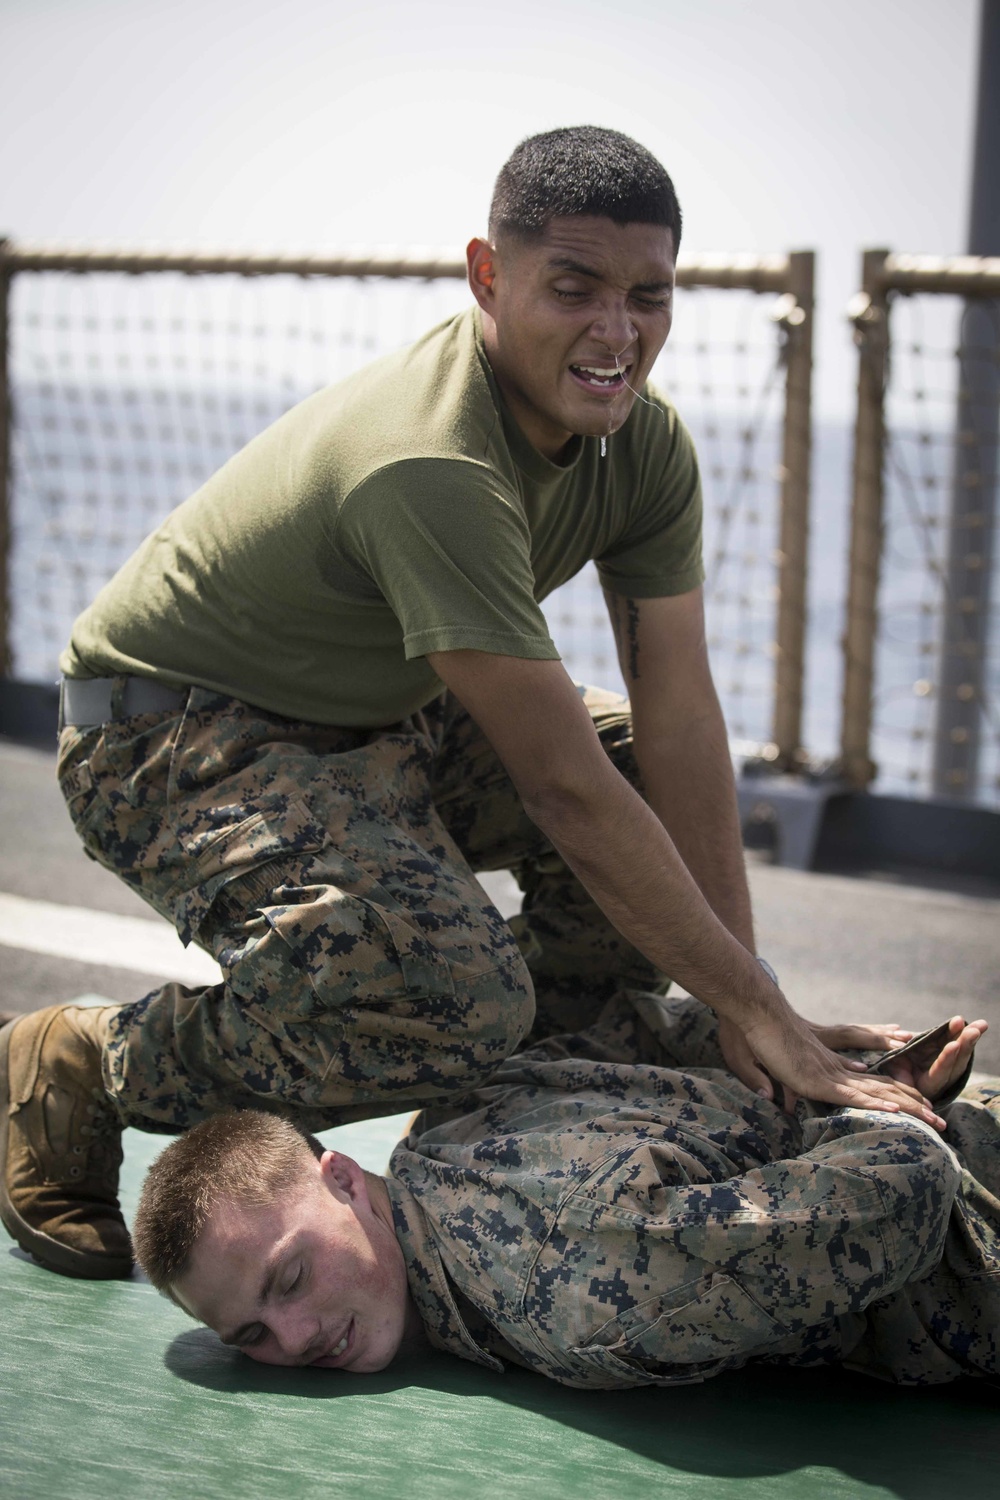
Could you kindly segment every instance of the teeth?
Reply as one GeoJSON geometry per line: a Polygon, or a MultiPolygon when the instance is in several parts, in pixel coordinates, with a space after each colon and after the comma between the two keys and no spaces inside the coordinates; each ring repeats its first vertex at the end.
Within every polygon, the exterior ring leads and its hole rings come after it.
{"type": "Polygon", "coordinates": [[[588,367],[579,365],[575,367],[582,373],[590,374],[603,379],[613,378],[620,373],[618,369],[614,367],[610,368],[588,367]]]}
{"type": "Polygon", "coordinates": [[[342,1339],[331,1351],[332,1356],[336,1357],[343,1353],[346,1349],[348,1344],[348,1337],[346,1334],[342,1339]]]}

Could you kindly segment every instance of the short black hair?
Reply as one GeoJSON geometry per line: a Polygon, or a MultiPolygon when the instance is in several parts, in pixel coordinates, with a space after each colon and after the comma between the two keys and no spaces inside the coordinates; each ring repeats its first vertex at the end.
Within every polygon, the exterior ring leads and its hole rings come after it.
{"type": "Polygon", "coordinates": [[[632,223],[660,225],[672,231],[675,254],[681,240],[682,214],[673,185],[667,171],[648,150],[621,132],[594,126],[560,128],[530,137],[518,145],[498,175],[491,206],[489,228],[494,241],[505,234],[537,240],[553,217],[581,215],[606,217],[621,225],[632,223]]]}

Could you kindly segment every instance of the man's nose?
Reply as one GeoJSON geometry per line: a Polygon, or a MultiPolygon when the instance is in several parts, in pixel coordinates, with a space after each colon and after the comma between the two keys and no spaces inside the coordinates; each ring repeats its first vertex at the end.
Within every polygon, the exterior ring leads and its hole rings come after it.
{"type": "Polygon", "coordinates": [[[297,1361],[316,1358],[323,1353],[320,1326],[316,1318],[294,1308],[287,1308],[280,1319],[273,1320],[272,1330],[286,1358],[297,1361]]]}
{"type": "Polygon", "coordinates": [[[637,331],[628,313],[627,305],[623,300],[603,304],[591,330],[594,338],[605,345],[611,353],[616,355],[625,353],[637,338],[637,331]]]}

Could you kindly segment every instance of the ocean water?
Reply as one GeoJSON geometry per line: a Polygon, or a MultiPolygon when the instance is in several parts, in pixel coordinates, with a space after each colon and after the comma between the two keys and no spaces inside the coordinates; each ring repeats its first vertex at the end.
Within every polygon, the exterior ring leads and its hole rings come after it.
{"type": "MultiPolygon", "coordinates": [[[[71,352],[20,370],[15,389],[12,577],[12,637],[16,675],[28,681],[50,681],[73,619],[149,530],[233,452],[305,392],[291,380],[274,381],[269,363],[241,364],[230,379],[173,372],[161,380],[149,368],[124,380],[91,368],[71,352]]],[[[768,374],[767,351],[758,345],[756,377],[733,383],[714,375],[709,403],[695,376],[679,381],[676,401],[700,448],[705,495],[706,609],[713,670],[736,749],[771,740],[781,389],[768,374]]],[[[879,789],[927,794],[942,595],[935,567],[940,566],[952,449],[948,429],[936,428],[931,443],[899,424],[887,476],[886,535],[876,656],[873,755],[880,768],[879,789]],[[902,480],[918,459],[923,477],[919,496],[902,480]]],[[[814,426],[808,580],[803,745],[818,764],[835,757],[839,746],[853,434],[850,424],[818,421],[814,426]]],[[[623,690],[611,635],[593,568],[589,568],[542,604],[571,676],[623,690]]],[[[994,580],[979,800],[1000,804],[1000,581],[994,580]]],[[[374,335],[355,339],[342,356],[356,367],[379,346],[374,335]]],[[[156,346],[156,330],[143,334],[144,361],[156,346]]]]}

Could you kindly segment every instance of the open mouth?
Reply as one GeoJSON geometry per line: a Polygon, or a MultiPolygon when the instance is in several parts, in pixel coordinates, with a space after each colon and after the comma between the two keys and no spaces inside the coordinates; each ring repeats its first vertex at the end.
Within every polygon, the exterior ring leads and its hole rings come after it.
{"type": "Polygon", "coordinates": [[[626,388],[630,365],[621,367],[575,364],[569,366],[571,376],[590,391],[606,393],[615,393],[626,388]]]}
{"type": "Polygon", "coordinates": [[[353,1346],[355,1333],[355,1324],[352,1318],[347,1329],[337,1344],[331,1347],[328,1352],[310,1363],[319,1366],[336,1366],[340,1364],[350,1351],[353,1346]]]}

